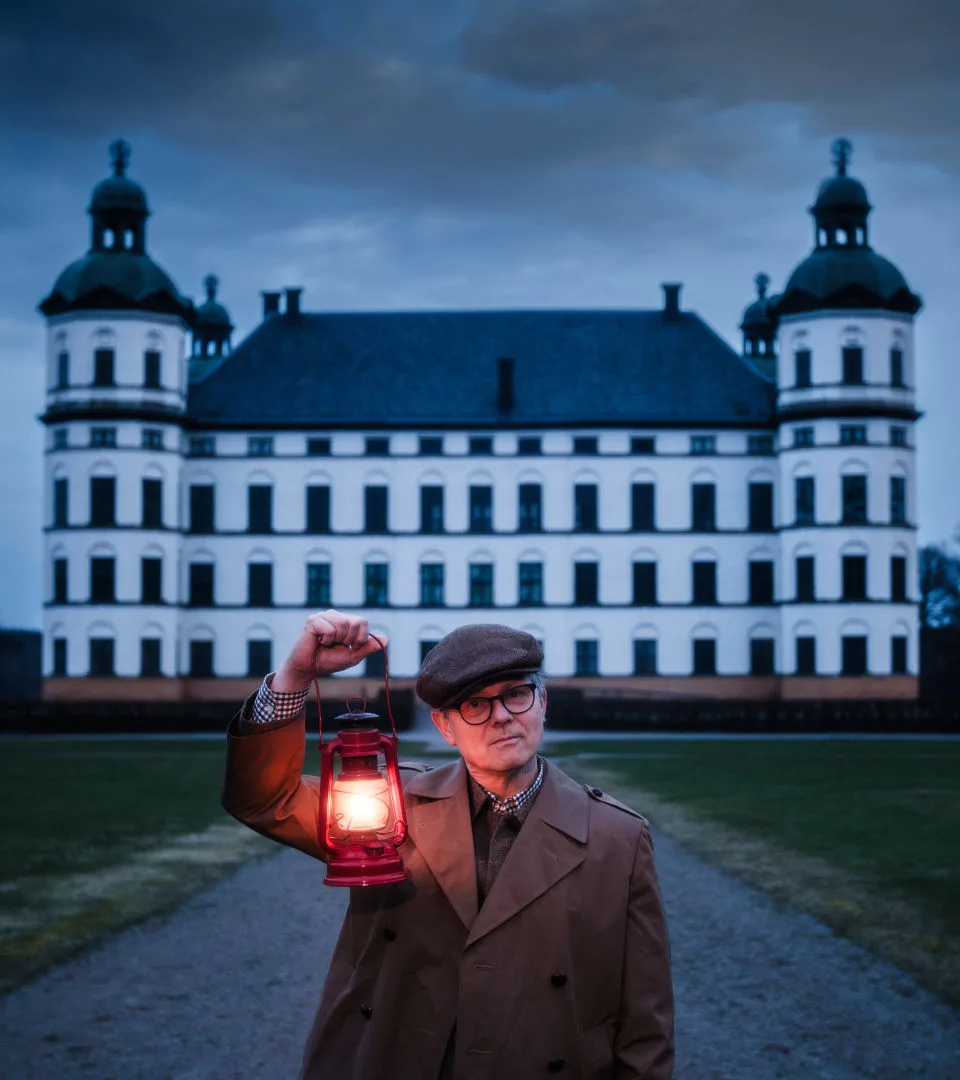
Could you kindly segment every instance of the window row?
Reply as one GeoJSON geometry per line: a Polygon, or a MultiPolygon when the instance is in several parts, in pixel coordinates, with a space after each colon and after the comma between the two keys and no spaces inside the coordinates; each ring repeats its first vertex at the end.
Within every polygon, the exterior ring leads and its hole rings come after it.
{"type": "MultiPolygon", "coordinates": [[[[841,384],[847,386],[856,386],[865,385],[864,370],[864,350],[861,346],[849,345],[841,348],[841,384]]],[[[805,389],[813,386],[812,373],[812,351],[808,348],[801,348],[794,351],[794,389],[805,389]]],[[[902,347],[891,347],[888,354],[888,385],[894,388],[905,388],[904,373],[904,353],[902,347]]]]}
{"type": "MultiPolygon", "coordinates": [[[[868,426],[864,424],[841,424],[839,430],[839,442],[836,444],[822,443],[818,445],[838,445],[842,446],[859,445],[871,445],[868,436],[868,426]]],[[[793,429],[793,448],[800,448],[812,447],[817,445],[815,438],[815,429],[811,426],[801,426],[793,429]]],[[[893,425],[889,426],[888,446],[908,447],[907,428],[901,425],[893,425]]],[[[881,442],[872,445],[883,445],[881,442]]]]}
{"type": "MultiPolygon", "coordinates": [[[[860,474],[841,476],[841,509],[840,524],[868,524],[868,476],[860,474]]],[[[816,479],[811,476],[794,478],[794,524],[799,525],[813,525],[817,523],[816,502],[816,479]]],[[[888,478],[888,511],[887,522],[892,525],[908,525],[907,500],[907,481],[904,476],[895,475],[888,478]]]]}
{"type": "MultiPolygon", "coordinates": [[[[91,448],[117,448],[117,428],[110,426],[106,427],[94,426],[90,428],[88,441],[85,445],[91,448]]],[[[163,429],[155,428],[142,428],[140,448],[147,450],[165,450],[165,434],[163,429]]],[[[70,442],[70,430],[64,426],[53,430],[53,449],[58,450],[71,448],[80,448],[82,444],[70,442]]]]}
{"type": "MultiPolygon", "coordinates": [[[[115,477],[91,477],[89,481],[89,526],[94,527],[113,527],[117,525],[117,486],[115,477]]],[[[141,478],[140,528],[164,528],[163,501],[163,481],[158,478],[141,478]]],[[[53,527],[66,528],[70,526],[69,503],[69,479],[58,476],[53,483],[53,527]]]]}
{"type": "MultiPolygon", "coordinates": [[[[99,388],[117,387],[115,350],[111,348],[99,348],[94,351],[93,376],[91,386],[99,388]]],[[[162,389],[162,353],[155,349],[148,349],[143,352],[142,369],[142,385],[144,389],[162,389]]],[[[71,360],[69,350],[60,350],[57,355],[55,389],[60,390],[86,384],[75,384],[71,382],[71,360]]]]}

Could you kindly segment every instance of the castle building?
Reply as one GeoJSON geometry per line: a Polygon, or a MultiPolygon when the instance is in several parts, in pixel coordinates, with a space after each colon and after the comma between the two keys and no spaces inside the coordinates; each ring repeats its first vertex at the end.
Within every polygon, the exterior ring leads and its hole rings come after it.
{"type": "Polygon", "coordinates": [[[740,698],[915,697],[918,659],[915,515],[915,316],[922,304],[897,269],[869,247],[867,193],[848,173],[850,144],[834,145],[835,174],[822,183],[813,206],[814,247],[776,296],[759,274],[757,299],[744,311],[740,353],[682,304],[680,285],[667,284],[657,310],[603,310],[317,313],[303,311],[299,288],[264,293],[262,322],[234,349],[231,320],[208,276],[205,302],[195,307],[147,253],[145,190],[128,176],[129,147],[113,144],[113,174],[93,190],[91,250],[64,270],[39,308],[47,320],[44,675],[47,698],[228,698],[278,664],[310,611],[331,606],[367,614],[373,631],[389,634],[391,672],[414,677],[425,652],[447,631],[467,621],[507,621],[542,640],[550,677],[595,679],[642,694],[691,694],[740,698]]]}

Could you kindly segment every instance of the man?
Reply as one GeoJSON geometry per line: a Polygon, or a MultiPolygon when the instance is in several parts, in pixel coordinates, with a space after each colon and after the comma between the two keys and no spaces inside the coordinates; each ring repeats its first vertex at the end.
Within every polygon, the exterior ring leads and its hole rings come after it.
{"type": "MultiPolygon", "coordinates": [[[[670,1080],[673,1064],[673,999],[667,934],[647,820],[595,788],[580,786],[539,755],[546,705],[540,645],[531,635],[503,626],[474,624],[449,633],[425,658],[416,686],[443,738],[460,752],[460,760],[432,770],[417,765],[403,768],[409,836],[400,849],[409,877],[402,885],[354,888],[304,1056],[301,1080],[525,1080],[552,1073],[585,1080],[670,1080]]],[[[322,859],[316,833],[318,778],[302,775],[305,733],[298,721],[316,663],[321,674],[345,670],[379,648],[362,619],[332,611],[310,616],[286,661],[231,722],[222,805],[239,820],[274,839],[322,859]]]]}

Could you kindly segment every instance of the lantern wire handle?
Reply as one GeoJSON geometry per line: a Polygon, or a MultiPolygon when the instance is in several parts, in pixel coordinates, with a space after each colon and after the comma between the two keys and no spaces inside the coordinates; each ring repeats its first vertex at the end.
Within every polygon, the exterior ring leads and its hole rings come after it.
{"type": "MultiPolygon", "coordinates": [[[[391,707],[389,679],[389,664],[385,645],[381,638],[371,632],[368,636],[379,644],[384,658],[384,678],[387,714],[390,721],[394,741],[398,743],[398,735],[391,707]]],[[[317,676],[317,659],[320,651],[324,646],[318,643],[315,650],[312,681],[314,687],[318,718],[318,733],[322,742],[322,720],[320,688],[317,676]]],[[[364,709],[366,706],[365,699],[360,699],[364,701],[364,709]]]]}

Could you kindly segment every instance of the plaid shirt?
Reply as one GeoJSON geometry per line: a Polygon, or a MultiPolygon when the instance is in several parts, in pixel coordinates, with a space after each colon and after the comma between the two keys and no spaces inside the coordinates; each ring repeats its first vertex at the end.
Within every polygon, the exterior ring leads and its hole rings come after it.
{"type": "Polygon", "coordinates": [[[303,708],[309,692],[309,687],[294,692],[274,692],[271,687],[275,673],[271,673],[265,678],[258,691],[250,716],[246,718],[249,723],[255,725],[277,724],[278,726],[296,717],[303,708]]]}
{"type": "Polygon", "coordinates": [[[506,799],[501,799],[492,793],[471,776],[471,780],[478,790],[488,800],[490,808],[494,813],[505,816],[514,815],[521,819],[526,815],[522,812],[535,798],[541,787],[545,773],[544,760],[538,755],[537,759],[538,767],[536,776],[529,786],[517,794],[506,799]]]}

